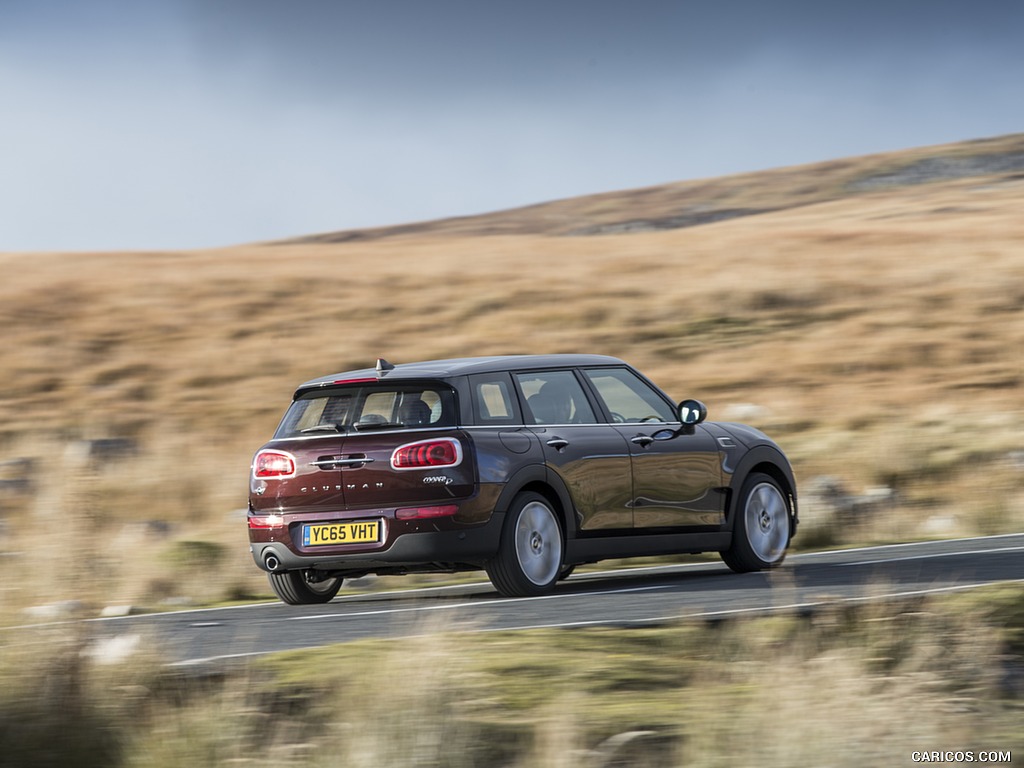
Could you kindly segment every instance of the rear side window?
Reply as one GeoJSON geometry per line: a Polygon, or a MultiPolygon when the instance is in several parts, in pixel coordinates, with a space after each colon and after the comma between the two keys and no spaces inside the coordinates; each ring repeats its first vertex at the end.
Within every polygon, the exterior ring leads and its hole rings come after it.
{"type": "Polygon", "coordinates": [[[486,374],[470,377],[476,423],[483,425],[495,425],[520,423],[517,411],[517,405],[509,374],[486,374]]]}
{"type": "Polygon", "coordinates": [[[305,393],[291,404],[274,437],[280,439],[322,433],[343,433],[387,429],[428,428],[452,427],[456,424],[455,394],[450,388],[440,385],[371,385],[332,388],[305,393]]]}
{"type": "Polygon", "coordinates": [[[598,422],[583,390],[572,371],[558,370],[532,373],[515,374],[526,404],[525,409],[530,424],[589,424],[598,422]]]}

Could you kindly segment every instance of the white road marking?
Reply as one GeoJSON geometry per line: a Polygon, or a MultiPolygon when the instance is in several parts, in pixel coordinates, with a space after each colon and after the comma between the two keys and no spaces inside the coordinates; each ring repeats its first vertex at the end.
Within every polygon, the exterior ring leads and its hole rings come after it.
{"type": "Polygon", "coordinates": [[[989,554],[1024,551],[1024,546],[1020,547],[1012,547],[978,550],[951,552],[946,552],[923,555],[916,555],[841,563],[834,564],[841,567],[861,566],[888,563],[962,556],[989,554]]]}
{"type": "Polygon", "coordinates": [[[467,608],[478,608],[483,606],[496,605],[507,606],[514,603],[528,601],[538,601],[597,596],[661,590],[673,588],[675,585],[656,585],[652,586],[627,588],[580,593],[579,592],[548,594],[533,597],[492,599],[458,603],[444,603],[438,604],[342,613],[331,613],[290,617],[284,620],[299,621],[321,619],[344,619],[367,616],[386,615],[467,608]]]}
{"type": "Polygon", "coordinates": [[[597,625],[638,624],[668,622],[686,619],[723,617],[747,614],[767,614],[791,610],[815,608],[842,603],[868,602],[901,597],[909,597],[940,593],[961,591],[999,584],[1016,583],[1024,583],[1024,579],[1014,579],[997,582],[986,582],[868,595],[837,598],[825,600],[757,607],[695,612],[686,614],[677,614],[637,619],[625,619],[618,622],[602,621],[598,620],[548,623],[496,628],[486,628],[467,631],[472,632],[489,632],[551,628],[570,628],[597,625]]]}
{"type": "MultiPolygon", "coordinates": [[[[466,628],[454,631],[461,634],[491,633],[510,631],[524,631],[540,629],[566,629],[593,626],[638,625],[664,623],[689,619],[712,618],[745,615],[769,614],[790,610],[803,610],[845,603],[869,602],[886,599],[963,591],[992,585],[996,583],[1024,583],[1024,578],[997,582],[983,582],[926,589],[911,590],[861,596],[767,606],[676,614],[640,618],[624,619],[616,621],[602,620],[572,621],[516,625],[504,627],[466,628]]],[[[183,660],[167,665],[172,667],[189,666],[267,655],[283,651],[238,653],[183,660]]],[[[385,639],[409,639],[419,637],[430,637],[435,635],[423,633],[385,639]]],[[[309,646],[296,650],[315,650],[329,647],[335,643],[316,646],[309,646]]],[[[479,605],[478,602],[463,605],[479,605]]]]}

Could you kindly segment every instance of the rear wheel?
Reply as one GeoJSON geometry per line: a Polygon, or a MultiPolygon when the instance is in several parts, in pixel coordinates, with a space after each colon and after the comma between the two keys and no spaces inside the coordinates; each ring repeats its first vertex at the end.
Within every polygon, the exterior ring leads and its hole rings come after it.
{"type": "Polygon", "coordinates": [[[284,602],[291,605],[318,604],[329,602],[335,597],[343,582],[343,577],[331,577],[323,578],[315,571],[307,569],[268,574],[270,585],[277,596],[284,602]]]}
{"type": "Polygon", "coordinates": [[[557,517],[550,502],[539,494],[526,491],[515,498],[507,514],[497,556],[485,565],[487,574],[498,592],[507,597],[519,597],[540,595],[550,590],[562,573],[563,541],[557,517]]]}
{"type": "Polygon", "coordinates": [[[790,539],[791,521],[789,504],[779,484],[770,476],[760,473],[754,473],[749,476],[743,484],[736,512],[730,549],[721,553],[725,564],[735,572],[747,572],[768,569],[778,566],[783,562],[790,539]]]}

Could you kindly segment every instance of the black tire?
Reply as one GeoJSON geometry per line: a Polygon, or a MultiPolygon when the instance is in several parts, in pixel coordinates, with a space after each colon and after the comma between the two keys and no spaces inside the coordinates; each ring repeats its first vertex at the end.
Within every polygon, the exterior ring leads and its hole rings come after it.
{"type": "Polygon", "coordinates": [[[310,580],[318,576],[315,571],[308,570],[296,570],[268,574],[270,585],[277,596],[284,602],[291,605],[321,604],[329,602],[335,597],[343,583],[343,577],[332,577],[316,580],[310,580]]]}
{"type": "Polygon", "coordinates": [[[564,547],[562,533],[557,514],[549,501],[542,495],[530,491],[518,495],[512,503],[506,517],[497,555],[485,565],[486,571],[493,585],[501,595],[508,597],[524,597],[541,595],[551,590],[562,572],[564,547]]]}
{"type": "Polygon", "coordinates": [[[764,570],[778,567],[783,561],[791,538],[792,524],[790,504],[787,496],[777,481],[765,474],[755,473],[747,477],[742,486],[736,507],[731,545],[729,549],[721,553],[722,559],[730,569],[738,573],[764,570]]]}

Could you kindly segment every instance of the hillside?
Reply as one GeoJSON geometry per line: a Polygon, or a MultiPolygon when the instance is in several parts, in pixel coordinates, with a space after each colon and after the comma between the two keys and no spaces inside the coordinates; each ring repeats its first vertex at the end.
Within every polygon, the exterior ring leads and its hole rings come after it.
{"type": "Polygon", "coordinates": [[[580,236],[678,229],[790,209],[857,196],[882,189],[899,188],[990,175],[1005,178],[1024,177],[1024,133],[940,147],[932,147],[846,159],[826,163],[592,195],[487,214],[386,227],[318,234],[286,241],[294,243],[336,243],[404,236],[468,237],[490,235],[525,235],[580,236]]]}
{"type": "MultiPolygon", "coordinates": [[[[1,552],[42,547],[94,556],[87,571],[53,586],[53,597],[96,594],[154,601],[186,589],[198,600],[266,589],[247,556],[243,519],[248,462],[254,449],[271,433],[295,385],[316,375],[361,366],[381,355],[395,362],[446,356],[528,352],[593,352],[623,356],[676,396],[705,399],[713,419],[749,421],[777,438],[792,456],[807,499],[803,544],[1017,531],[1024,527],[1024,369],[1024,134],[1007,137],[561,201],[487,215],[204,251],[171,253],[1,254],[0,310],[7,338],[0,348],[0,457],[1,552]],[[85,461],[81,441],[123,438],[123,455],[85,461]],[[219,545],[199,569],[174,546],[201,538],[219,545]]],[[[20,571],[16,556],[0,560],[6,584],[20,571]]]]}

